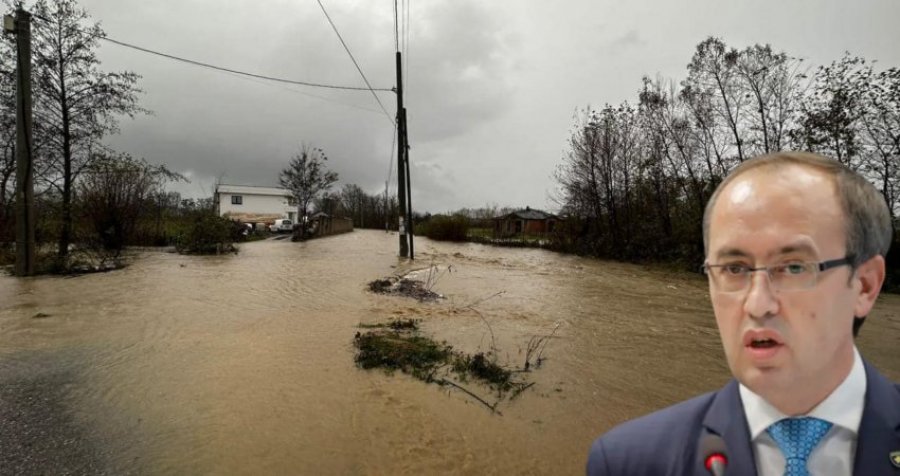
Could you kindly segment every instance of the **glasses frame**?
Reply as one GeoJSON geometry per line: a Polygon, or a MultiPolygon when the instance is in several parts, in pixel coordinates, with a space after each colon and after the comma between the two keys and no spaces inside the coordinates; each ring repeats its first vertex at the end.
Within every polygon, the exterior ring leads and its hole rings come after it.
{"type": "MultiPolygon", "coordinates": [[[[765,270],[770,282],[775,289],[788,292],[811,289],[818,284],[818,273],[826,271],[830,269],[845,265],[853,266],[854,256],[848,255],[842,258],[829,260],[818,262],[802,262],[802,264],[812,264],[816,265],[816,273],[813,284],[807,288],[791,289],[782,289],[775,285],[771,272],[771,268],[782,265],[772,265],[756,267],[747,267],[747,277],[746,284],[740,289],[733,291],[718,291],[726,293],[736,293],[746,291],[750,287],[752,280],[752,273],[765,270]]],[[[700,268],[702,273],[708,276],[713,283],[716,283],[715,279],[710,275],[710,268],[723,268],[732,264],[712,264],[704,263],[700,268]]]]}

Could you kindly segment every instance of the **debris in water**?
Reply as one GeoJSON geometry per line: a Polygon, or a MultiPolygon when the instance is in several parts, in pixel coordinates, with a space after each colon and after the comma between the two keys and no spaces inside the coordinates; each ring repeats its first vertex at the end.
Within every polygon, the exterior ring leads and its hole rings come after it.
{"type": "Polygon", "coordinates": [[[396,331],[407,330],[418,330],[418,323],[421,321],[417,319],[395,319],[387,323],[365,324],[360,324],[358,328],[389,328],[396,331]]]}
{"type": "Polygon", "coordinates": [[[369,287],[370,291],[380,294],[397,295],[414,298],[420,301],[432,301],[442,299],[443,296],[426,288],[425,284],[420,281],[407,278],[389,277],[387,278],[377,279],[369,283],[369,287]]]}

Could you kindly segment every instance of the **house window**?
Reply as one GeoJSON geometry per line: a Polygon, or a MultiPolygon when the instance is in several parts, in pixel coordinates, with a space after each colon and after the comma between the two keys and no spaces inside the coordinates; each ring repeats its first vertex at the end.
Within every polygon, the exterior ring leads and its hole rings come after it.
{"type": "Polygon", "coordinates": [[[231,203],[234,205],[242,205],[242,196],[240,195],[232,195],[231,198],[231,203]]]}

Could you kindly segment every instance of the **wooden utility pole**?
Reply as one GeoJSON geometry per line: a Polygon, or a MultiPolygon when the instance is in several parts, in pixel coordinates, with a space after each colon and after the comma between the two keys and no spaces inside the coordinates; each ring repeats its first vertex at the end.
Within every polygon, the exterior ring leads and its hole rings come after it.
{"type": "Polygon", "coordinates": [[[407,216],[407,178],[405,162],[406,154],[406,146],[405,125],[403,121],[403,110],[402,67],[401,53],[397,50],[396,55],[396,65],[397,85],[396,89],[397,101],[397,118],[398,148],[397,152],[398,180],[398,194],[399,208],[398,215],[399,225],[398,229],[399,241],[399,256],[405,258],[409,256],[409,248],[407,238],[408,229],[407,216]]]}
{"type": "Polygon", "coordinates": [[[4,18],[4,31],[16,33],[17,61],[16,129],[17,133],[16,150],[17,161],[15,198],[16,204],[16,251],[15,274],[19,276],[28,276],[34,274],[35,262],[35,232],[32,149],[31,47],[31,37],[30,32],[31,14],[25,11],[20,4],[15,13],[15,18],[7,14],[4,18]]]}
{"type": "Polygon", "coordinates": [[[410,167],[409,166],[409,150],[408,135],[406,111],[405,106],[401,111],[402,128],[404,140],[403,139],[404,151],[404,164],[406,176],[406,192],[407,196],[406,203],[406,219],[408,235],[409,249],[409,259],[414,260],[414,225],[412,217],[410,167]]]}

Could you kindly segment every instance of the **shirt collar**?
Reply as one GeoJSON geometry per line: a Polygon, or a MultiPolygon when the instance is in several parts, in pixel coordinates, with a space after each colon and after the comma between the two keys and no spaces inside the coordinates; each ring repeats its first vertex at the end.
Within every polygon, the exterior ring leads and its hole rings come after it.
{"type": "MultiPolygon", "coordinates": [[[[841,384],[824,400],[806,415],[824,420],[857,434],[862,417],[866,388],[867,384],[865,370],[858,351],[854,346],[854,361],[850,372],[841,384]]],[[[741,383],[739,389],[744,411],[750,432],[751,440],[754,440],[775,422],[788,417],[741,383]]]]}

